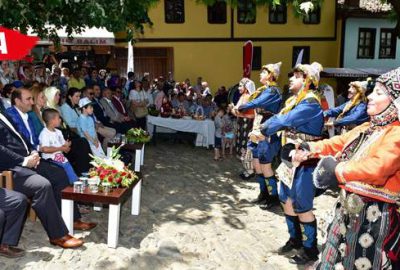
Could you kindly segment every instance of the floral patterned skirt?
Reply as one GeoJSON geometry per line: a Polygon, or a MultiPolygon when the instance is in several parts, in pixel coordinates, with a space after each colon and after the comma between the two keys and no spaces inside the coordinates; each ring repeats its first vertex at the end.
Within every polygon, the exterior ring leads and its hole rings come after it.
{"type": "Polygon", "coordinates": [[[253,127],[253,123],[254,119],[241,117],[237,117],[237,123],[236,146],[236,153],[241,156],[242,156],[243,158],[246,153],[248,138],[248,136],[253,127]]]}
{"type": "Polygon", "coordinates": [[[396,269],[393,263],[386,252],[384,246],[389,234],[400,234],[392,231],[395,220],[390,216],[394,213],[398,213],[395,205],[382,202],[366,200],[359,208],[357,213],[350,214],[347,207],[344,207],[345,203],[340,202],[336,205],[335,212],[332,223],[329,226],[327,232],[327,238],[321,255],[321,259],[316,268],[322,270],[329,270],[333,269],[338,270],[354,270],[396,269]]]}

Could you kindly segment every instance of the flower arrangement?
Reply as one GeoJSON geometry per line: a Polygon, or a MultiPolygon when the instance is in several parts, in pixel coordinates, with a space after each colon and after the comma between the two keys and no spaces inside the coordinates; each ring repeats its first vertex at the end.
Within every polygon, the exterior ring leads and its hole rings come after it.
{"type": "Polygon", "coordinates": [[[129,130],[128,130],[125,136],[126,136],[127,142],[130,143],[145,143],[149,142],[151,138],[150,137],[149,133],[140,128],[133,128],[129,130]]]}
{"type": "Polygon", "coordinates": [[[160,114],[160,111],[156,109],[156,106],[155,105],[151,105],[148,107],[148,111],[149,115],[153,116],[157,116],[156,117],[160,114]]]}
{"type": "Polygon", "coordinates": [[[91,163],[94,167],[89,172],[89,177],[94,178],[98,177],[100,179],[100,183],[110,183],[112,187],[118,187],[120,186],[125,187],[129,187],[132,183],[138,179],[138,176],[123,163],[120,159],[119,148],[112,147],[111,156],[106,158],[102,158],[96,157],[91,155],[92,159],[91,163]]]}

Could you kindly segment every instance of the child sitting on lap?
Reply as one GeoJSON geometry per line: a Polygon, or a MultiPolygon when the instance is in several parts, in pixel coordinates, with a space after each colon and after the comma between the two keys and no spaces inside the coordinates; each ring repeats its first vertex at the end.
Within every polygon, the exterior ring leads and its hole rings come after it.
{"type": "Polygon", "coordinates": [[[70,184],[74,183],[78,178],[67,158],[64,156],[63,152],[69,153],[70,149],[71,143],[70,141],[65,141],[61,131],[55,128],[60,127],[61,119],[58,111],[54,109],[48,108],[43,111],[42,116],[46,126],[41,132],[39,136],[39,141],[43,159],[51,159],[55,163],[60,166],[64,169],[68,177],[70,184]]]}
{"type": "Polygon", "coordinates": [[[83,137],[87,139],[89,143],[92,152],[94,156],[101,158],[105,158],[106,156],[102,148],[96,133],[95,125],[94,120],[91,116],[93,113],[93,108],[92,103],[89,98],[84,97],[79,102],[79,107],[82,113],[79,117],[78,122],[78,131],[81,137],[83,137]]]}

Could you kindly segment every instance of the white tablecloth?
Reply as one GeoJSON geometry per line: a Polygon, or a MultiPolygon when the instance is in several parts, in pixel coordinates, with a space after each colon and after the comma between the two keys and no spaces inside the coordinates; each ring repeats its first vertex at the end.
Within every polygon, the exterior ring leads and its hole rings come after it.
{"type": "Polygon", "coordinates": [[[207,147],[210,145],[214,145],[215,141],[215,126],[213,121],[208,119],[203,121],[182,119],[166,118],[150,116],[147,116],[147,125],[150,135],[152,135],[154,126],[166,128],[178,131],[197,133],[196,142],[196,146],[202,146],[207,147]]]}

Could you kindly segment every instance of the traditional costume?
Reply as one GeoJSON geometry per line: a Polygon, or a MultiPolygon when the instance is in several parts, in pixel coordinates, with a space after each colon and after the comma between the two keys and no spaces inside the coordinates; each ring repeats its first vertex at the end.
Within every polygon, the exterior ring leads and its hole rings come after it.
{"type": "MultiPolygon", "coordinates": [[[[274,81],[270,80],[267,84],[261,87],[250,97],[249,102],[240,106],[239,111],[245,111],[251,109],[256,109],[256,114],[253,125],[253,129],[249,136],[250,140],[248,146],[252,151],[253,159],[258,159],[260,166],[271,164],[275,156],[279,153],[280,147],[280,141],[277,135],[271,136],[268,140],[264,139],[258,141],[258,138],[263,137],[260,130],[261,124],[280,111],[282,101],[281,92],[275,81],[279,78],[281,63],[280,63],[264,65],[262,69],[273,75],[274,81]]],[[[267,209],[274,205],[279,205],[277,190],[277,180],[275,176],[267,176],[261,173],[257,174],[257,181],[260,186],[260,193],[258,197],[254,202],[260,204],[262,209],[267,209]]]]}
{"type": "Polygon", "coordinates": [[[381,88],[391,98],[392,102],[384,111],[377,115],[372,115],[370,123],[365,123],[343,135],[334,137],[328,140],[308,144],[309,151],[315,156],[323,156],[332,155],[322,159],[318,165],[314,177],[315,186],[326,187],[338,183],[341,190],[332,223],[329,225],[326,243],[317,269],[344,269],[348,270],[377,269],[400,269],[400,213],[395,201],[400,202],[400,124],[399,120],[400,96],[400,68],[380,76],[376,81],[386,86],[381,88]]]}
{"type": "Polygon", "coordinates": [[[252,162],[252,154],[250,150],[247,150],[248,135],[252,131],[255,114],[254,110],[248,110],[242,113],[238,112],[237,110],[241,105],[245,104],[249,101],[249,97],[255,92],[255,85],[253,81],[247,78],[243,78],[239,83],[239,88],[243,88],[244,92],[240,96],[239,100],[233,109],[235,111],[237,119],[236,145],[236,152],[238,156],[242,162],[244,170],[240,175],[242,179],[246,180],[254,176],[254,172],[252,162]]]}
{"type": "MultiPolygon", "coordinates": [[[[276,172],[280,181],[279,198],[281,202],[285,204],[290,199],[295,216],[285,213],[288,229],[290,236],[289,240],[279,251],[280,254],[285,254],[294,250],[303,247],[302,251],[292,258],[292,263],[301,264],[317,260],[318,256],[317,241],[317,224],[315,219],[311,222],[304,222],[299,219],[298,214],[306,214],[313,210],[313,201],[316,191],[312,181],[312,174],[317,162],[316,160],[311,160],[300,164],[297,168],[289,168],[283,161],[276,172]]],[[[297,65],[294,69],[294,73],[298,73],[303,74],[305,81],[302,88],[294,95],[286,101],[285,106],[279,114],[274,116],[263,124],[261,130],[264,135],[270,137],[275,136],[278,132],[282,131],[282,140],[283,146],[282,151],[284,152],[286,143],[297,143],[320,140],[321,139],[324,122],[323,113],[318,96],[314,93],[312,88],[318,87],[319,77],[319,73],[322,69],[321,65],[315,62],[310,65],[297,65]]]]}
{"type": "Polygon", "coordinates": [[[336,127],[340,127],[341,131],[341,134],[346,132],[350,130],[356,126],[368,121],[369,121],[369,117],[367,113],[367,102],[366,98],[365,93],[367,89],[368,81],[354,81],[349,84],[349,86],[354,88],[357,91],[353,97],[347,102],[337,107],[324,111],[324,117],[336,117],[332,124],[336,127]]]}

